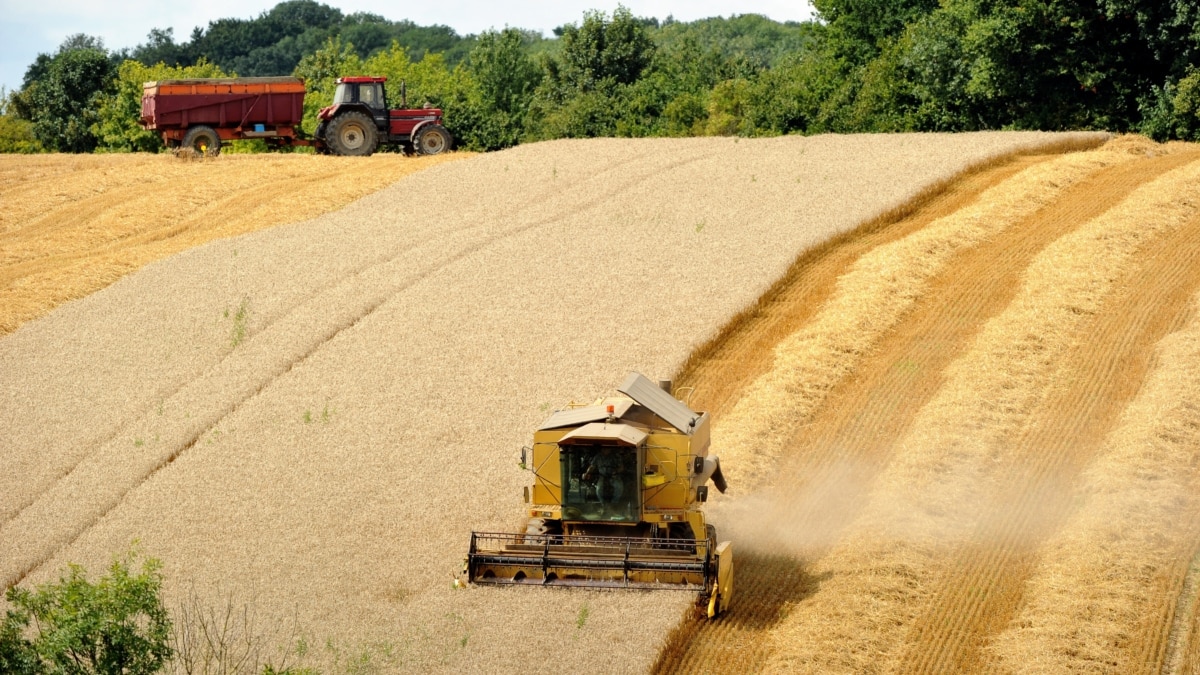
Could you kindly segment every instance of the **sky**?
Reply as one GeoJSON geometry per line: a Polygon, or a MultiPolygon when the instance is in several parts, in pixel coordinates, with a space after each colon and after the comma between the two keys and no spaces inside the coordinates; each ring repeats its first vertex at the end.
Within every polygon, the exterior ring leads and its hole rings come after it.
{"type": "MultiPolygon", "coordinates": [[[[66,37],[80,32],[100,37],[110,50],[139,45],[153,28],[173,28],[176,42],[186,41],[196,26],[206,28],[210,21],[225,18],[252,19],[277,4],[279,0],[47,0],[0,0],[0,85],[10,90],[20,87],[25,71],[39,53],[53,53],[66,37]]],[[[681,21],[749,13],[761,14],[777,21],[802,21],[810,18],[813,10],[807,0],[626,0],[535,0],[520,2],[509,0],[435,0],[431,2],[396,2],[392,0],[319,0],[346,13],[370,12],[395,21],[407,19],[419,25],[446,24],[463,35],[509,26],[538,30],[549,37],[553,28],[568,23],[578,23],[587,9],[611,12],[621,3],[637,16],[665,19],[669,15],[681,21]]]]}

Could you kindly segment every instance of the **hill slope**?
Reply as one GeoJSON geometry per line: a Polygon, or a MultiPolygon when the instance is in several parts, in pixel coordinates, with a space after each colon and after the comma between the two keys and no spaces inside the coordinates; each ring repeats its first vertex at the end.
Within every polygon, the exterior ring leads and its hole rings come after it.
{"type": "Polygon", "coordinates": [[[305,222],[211,243],[155,263],[0,339],[0,386],[8,435],[0,450],[0,515],[0,577],[6,585],[44,581],[70,560],[97,568],[136,538],[145,551],[164,560],[172,601],[194,592],[215,605],[228,593],[252,599],[267,625],[293,618],[325,665],[365,660],[385,667],[483,672],[520,664],[523,671],[556,672],[571,664],[607,672],[644,671],[691,598],[671,595],[450,588],[472,528],[513,528],[519,521],[522,474],[515,466],[518,449],[552,406],[609,391],[630,369],[656,376],[674,371],[697,346],[783,274],[799,253],[903,203],[967,167],[1025,148],[1098,143],[1100,135],[999,134],[864,136],[763,139],[601,140],[538,144],[423,170],[340,211],[305,222]],[[514,637],[514,626],[538,628],[514,637]]]}

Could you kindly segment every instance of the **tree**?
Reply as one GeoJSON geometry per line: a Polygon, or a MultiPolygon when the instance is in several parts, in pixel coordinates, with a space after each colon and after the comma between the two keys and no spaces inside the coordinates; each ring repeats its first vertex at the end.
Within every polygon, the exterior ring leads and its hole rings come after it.
{"type": "Polygon", "coordinates": [[[1143,130],[1159,136],[1188,133],[1189,123],[1175,114],[1188,109],[1185,81],[1200,56],[1200,10],[1191,0],[1084,0],[1077,2],[1057,0],[816,0],[814,4],[828,23],[818,31],[808,62],[830,64],[812,72],[823,80],[801,88],[825,91],[817,112],[806,124],[805,131],[853,131],[962,130],[1005,128],[1056,130],[1074,129],[1143,130]]]}
{"type": "Polygon", "coordinates": [[[827,47],[838,57],[851,66],[861,66],[880,54],[885,48],[888,42],[900,34],[913,21],[937,8],[939,4],[938,0],[813,0],[813,4],[819,15],[829,25],[827,47]]]}
{"type": "Polygon", "coordinates": [[[147,675],[160,671],[172,654],[170,646],[171,620],[161,601],[161,563],[152,559],[144,560],[140,572],[133,572],[133,553],[114,561],[107,574],[94,584],[88,581],[82,567],[72,564],[59,581],[38,587],[36,592],[12,586],[5,596],[11,606],[0,629],[0,670],[31,675],[35,673],[53,673],[109,675],[147,675]],[[24,636],[32,631],[32,639],[24,636]]]}
{"type": "Polygon", "coordinates": [[[468,147],[485,150],[499,149],[517,144],[524,130],[526,115],[534,92],[544,74],[524,50],[525,36],[517,29],[507,28],[503,32],[487,31],[480,35],[467,60],[467,69],[478,94],[461,100],[455,115],[456,133],[468,147]]]}
{"type": "MultiPolygon", "coordinates": [[[[15,96],[15,92],[8,92],[4,87],[0,87],[0,154],[13,153],[34,153],[43,151],[33,133],[32,124],[26,120],[17,117],[12,106],[12,101],[15,96]]],[[[0,672],[5,672],[4,668],[0,667],[0,672]]],[[[4,663],[0,659],[0,666],[4,663]]]]}
{"type": "Polygon", "coordinates": [[[558,29],[561,45],[557,55],[543,56],[541,64],[546,74],[531,103],[527,126],[529,138],[548,138],[608,136],[642,130],[646,127],[643,120],[633,120],[633,124],[620,124],[623,115],[637,115],[625,104],[631,97],[630,87],[640,79],[653,62],[656,46],[650,34],[652,23],[636,18],[624,6],[619,6],[610,19],[603,12],[589,11],[580,26],[569,24],[558,29]]]}
{"type": "Polygon", "coordinates": [[[91,129],[97,118],[97,99],[111,84],[115,69],[100,39],[77,34],[67,39],[53,57],[39,57],[27,72],[24,87],[14,100],[13,105],[19,116],[33,123],[33,132],[42,145],[52,150],[64,152],[91,152],[98,143],[91,129]]]}
{"type": "Polygon", "coordinates": [[[603,82],[630,84],[638,79],[650,64],[655,51],[655,45],[648,32],[645,23],[635,18],[626,7],[620,6],[613,13],[611,20],[602,12],[592,11],[586,13],[581,26],[568,25],[562,29],[562,47],[557,72],[564,86],[590,92],[603,82]]]}
{"type": "Polygon", "coordinates": [[[147,42],[134,48],[130,55],[130,59],[149,65],[164,64],[168,66],[178,66],[185,65],[194,61],[189,56],[187,46],[176,44],[174,40],[173,28],[159,29],[154,27],[147,36],[147,42]]]}
{"type": "Polygon", "coordinates": [[[777,22],[757,14],[744,14],[727,18],[715,17],[684,23],[668,19],[653,35],[659,52],[672,49],[681,41],[692,40],[703,53],[713,52],[722,60],[739,59],[747,62],[757,69],[773,68],[790,55],[794,55],[806,49],[817,26],[810,22],[777,22]]]}
{"type": "Polygon", "coordinates": [[[535,62],[524,53],[522,32],[508,27],[503,32],[487,31],[478,37],[476,46],[468,57],[469,67],[479,84],[485,103],[509,115],[523,115],[534,90],[543,77],[535,62]]]}

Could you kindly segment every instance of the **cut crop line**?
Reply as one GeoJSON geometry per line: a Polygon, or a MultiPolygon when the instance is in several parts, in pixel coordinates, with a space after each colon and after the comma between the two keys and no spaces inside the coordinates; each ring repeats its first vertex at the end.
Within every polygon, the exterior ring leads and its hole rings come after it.
{"type": "MultiPolygon", "coordinates": [[[[1187,482],[1194,479],[1194,465],[1189,466],[1194,440],[1194,391],[1195,321],[1192,317],[1189,328],[1166,335],[1153,350],[1159,355],[1132,402],[1121,412],[1120,423],[1107,435],[1074,491],[1076,506],[1066,524],[1042,546],[1038,570],[1025,583],[1023,606],[992,644],[1005,664],[1025,663],[1031,658],[1043,659],[1049,668],[1065,668],[1101,657],[1118,671],[1144,661],[1144,645],[1157,642],[1161,626],[1135,626],[1146,617],[1154,579],[1175,553],[1181,533],[1177,523],[1195,514],[1195,502],[1187,497],[1187,482]],[[1118,638],[1122,649],[1113,650],[1118,638]],[[1103,574],[1104,584],[1095,583],[1103,574]]],[[[1188,534],[1186,557],[1193,553],[1194,534],[1188,534]]],[[[1184,309],[1195,303],[1190,298],[1184,309]]]]}
{"type": "Polygon", "coordinates": [[[811,417],[834,386],[853,371],[881,337],[898,324],[955,255],[987,241],[1049,203],[1074,184],[1104,167],[1134,159],[1121,153],[1099,152],[1061,156],[1033,166],[985,192],[977,203],[938,220],[911,235],[868,252],[838,279],[836,290],[805,328],[781,341],[775,348],[774,366],[747,387],[742,400],[735,404],[714,432],[714,442],[728,448],[756,450],[734,458],[742,483],[757,484],[774,463],[783,442],[811,417]]]}
{"type": "MultiPolygon", "coordinates": [[[[822,640],[789,642],[790,651],[778,658],[864,667],[884,653],[894,660],[904,645],[904,635],[923,611],[946,570],[944,552],[973,531],[974,511],[987,507],[979,492],[1004,457],[1007,441],[1021,427],[1041,395],[1043,381],[1050,376],[1064,336],[1072,335],[1080,316],[1071,311],[1070,301],[1089,308],[1100,292],[1091,283],[1121,263],[1141,238],[1156,232],[1132,211],[1117,226],[1097,225],[1108,238],[1091,240],[1091,225],[1079,229],[1042,251],[1030,265],[1023,287],[1009,307],[985,325],[968,351],[946,369],[946,383],[922,410],[909,432],[898,443],[894,459],[875,485],[870,504],[850,535],[844,537],[817,569],[857,569],[861,572],[835,577],[786,630],[791,635],[812,634],[845,641],[836,661],[821,652],[822,640]],[[1071,266],[1057,255],[1064,246],[1072,246],[1071,266]]],[[[1190,171],[1174,170],[1157,181],[1156,187],[1188,185],[1190,171]]],[[[1173,226],[1180,213],[1168,213],[1163,216],[1173,226]]],[[[1107,224],[1110,211],[1095,220],[1107,224]]]]}
{"type": "MultiPolygon", "coordinates": [[[[1115,421],[1115,414],[1136,392],[1136,385],[1149,367],[1142,346],[1155,343],[1169,328],[1168,322],[1158,321],[1161,307],[1172,307],[1189,297],[1198,279],[1182,273],[1195,267],[1184,263],[1196,243],[1196,228],[1186,228],[1157,241],[1144,256],[1149,265],[1125,274],[1127,281],[1114,284],[1121,289],[1120,299],[1098,316],[1098,326],[1084,331],[1092,337],[1059,367],[1070,384],[1041,408],[1049,418],[1032,424],[1022,438],[1014,443],[1015,457],[1010,489],[1015,498],[996,522],[982,523],[973,542],[996,542],[988,545],[968,544],[950,567],[964,571],[946,580],[929,613],[916,625],[907,656],[906,670],[930,672],[946,668],[973,668],[969,663],[987,631],[1003,629],[1003,610],[996,603],[1010,603],[1034,560],[1027,544],[1032,533],[1046,530],[1054,512],[1067,507],[1064,500],[1054,500],[1050,480],[1076,474],[1090,448],[1115,421]],[[988,597],[968,597],[964,589],[978,587],[982,582],[995,593],[988,597]],[[940,635],[932,646],[916,635],[940,635]],[[1078,411],[1067,415],[1067,426],[1062,424],[1063,411],[1078,411]],[[945,662],[954,653],[955,664],[945,662]]],[[[1179,164],[1175,161],[1147,166],[1161,173],[1179,164]]],[[[1095,194],[1098,201],[1111,203],[1112,194],[1095,194]]],[[[1157,174],[1147,170],[1146,181],[1157,174]]]]}
{"type": "Polygon", "coordinates": [[[1167,675],[1178,673],[1182,670],[1184,655],[1188,653],[1191,642],[1195,641],[1196,637],[1191,630],[1200,611],[1200,605],[1196,602],[1200,594],[1200,543],[1199,541],[1188,563],[1180,589],[1176,597],[1174,610],[1166,640],[1166,653],[1163,659],[1161,673],[1167,675]]]}
{"type": "Polygon", "coordinates": [[[754,379],[770,367],[770,347],[800,328],[832,291],[836,278],[865,252],[908,235],[931,221],[951,214],[977,201],[980,193],[1034,163],[1044,161],[1060,154],[1095,149],[1103,140],[1069,140],[1039,147],[1016,150],[978,161],[951,177],[934,182],[900,205],[885,211],[803,253],[780,279],[751,305],[733,317],[715,335],[692,352],[677,371],[673,380],[697,387],[697,394],[712,396],[703,403],[719,420],[754,379]],[[780,316],[776,315],[777,307],[803,304],[799,312],[794,308],[780,316]],[[802,303],[789,301],[799,295],[808,299],[802,303]],[[740,374],[734,379],[728,373],[736,370],[740,374]],[[751,366],[746,365],[747,357],[753,357],[751,366]],[[762,339],[751,339],[762,333],[762,339]]]}

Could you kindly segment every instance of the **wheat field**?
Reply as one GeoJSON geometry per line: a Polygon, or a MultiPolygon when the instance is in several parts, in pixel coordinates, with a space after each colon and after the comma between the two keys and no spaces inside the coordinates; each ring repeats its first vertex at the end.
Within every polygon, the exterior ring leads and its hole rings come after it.
{"type": "MultiPolygon", "coordinates": [[[[508,672],[707,670],[716,664],[770,672],[1018,671],[1195,669],[1198,656],[1190,563],[1200,523],[1194,503],[1194,322],[1197,150],[1121,138],[1093,151],[1104,135],[991,133],[759,139],[599,140],[541,143],[425,168],[332,212],[300,210],[314,183],[304,183],[270,209],[302,221],[128,262],[121,280],[23,324],[0,340],[0,464],[0,574],[6,586],[50,580],[68,560],[97,570],[131,543],[164,561],[169,597],[250,598],[266,623],[294,623],[312,645],[313,664],[338,672],[362,663],[383,671],[508,672]],[[713,442],[731,479],[731,494],[710,509],[739,552],[738,595],[728,616],[704,625],[688,617],[692,597],[665,594],[452,587],[472,529],[513,529],[521,523],[519,448],[554,406],[608,392],[630,369],[697,387],[693,404],[718,413],[713,442]],[[1082,595],[1071,578],[1119,577],[1082,595]]],[[[77,210],[48,223],[87,221],[68,193],[44,211],[77,210]]],[[[20,266],[13,240],[4,238],[4,266],[20,266]]],[[[5,221],[5,237],[32,216],[5,221]]]]}

